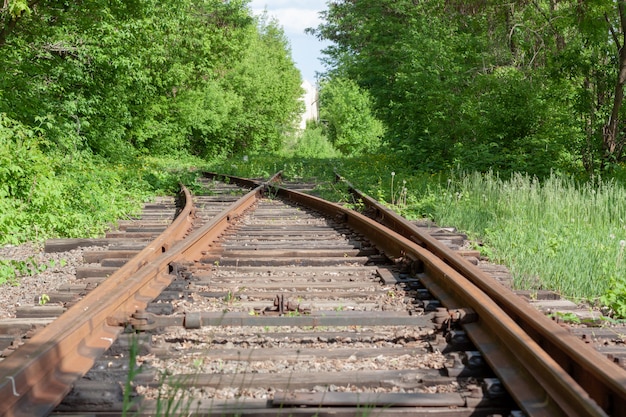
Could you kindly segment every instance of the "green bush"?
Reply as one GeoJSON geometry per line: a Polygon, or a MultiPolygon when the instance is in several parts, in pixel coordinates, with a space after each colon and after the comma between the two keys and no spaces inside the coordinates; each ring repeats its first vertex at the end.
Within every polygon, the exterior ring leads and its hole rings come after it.
{"type": "Polygon", "coordinates": [[[374,152],[381,146],[384,133],[384,126],[374,115],[372,111],[372,101],[368,92],[362,89],[354,82],[348,79],[334,78],[321,82],[319,98],[320,106],[320,119],[324,122],[326,127],[325,132],[333,146],[347,156],[351,156],[374,152]]]}
{"type": "Polygon", "coordinates": [[[63,155],[58,153],[44,153],[42,149],[47,143],[39,132],[28,129],[22,124],[0,113],[0,244],[16,244],[28,241],[39,241],[51,237],[67,237],[90,236],[102,233],[106,224],[137,208],[146,193],[141,182],[123,180],[123,171],[133,169],[132,165],[113,166],[88,154],[63,155]],[[133,192],[139,192],[139,198],[133,198],[133,192]]]}
{"type": "Polygon", "coordinates": [[[294,147],[292,151],[294,156],[300,158],[335,158],[340,156],[340,152],[336,150],[332,144],[324,134],[322,126],[311,124],[310,123],[300,135],[296,137],[294,147]]]}

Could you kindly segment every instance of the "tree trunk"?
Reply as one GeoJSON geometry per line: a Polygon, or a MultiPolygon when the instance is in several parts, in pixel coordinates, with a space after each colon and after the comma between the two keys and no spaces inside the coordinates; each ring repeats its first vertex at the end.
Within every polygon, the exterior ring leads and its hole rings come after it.
{"type": "Polygon", "coordinates": [[[620,133],[620,128],[621,122],[620,117],[620,113],[624,98],[624,85],[626,82],[626,49],[624,43],[626,36],[626,13],[624,1],[619,1],[618,4],[622,37],[621,42],[618,42],[617,36],[614,34],[619,53],[619,70],[614,89],[614,97],[612,110],[609,119],[603,129],[603,146],[604,154],[603,165],[608,162],[617,160],[621,157],[624,145],[624,137],[620,133]]]}

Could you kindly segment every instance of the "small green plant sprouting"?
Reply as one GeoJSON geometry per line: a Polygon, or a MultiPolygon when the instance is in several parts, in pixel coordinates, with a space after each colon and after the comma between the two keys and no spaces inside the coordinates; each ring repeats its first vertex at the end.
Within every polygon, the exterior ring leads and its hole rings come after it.
{"type": "Polygon", "coordinates": [[[43,305],[47,304],[50,300],[50,299],[49,295],[44,293],[40,296],[38,301],[39,305],[43,305]]]}
{"type": "Polygon", "coordinates": [[[203,359],[199,358],[197,358],[193,360],[192,366],[197,369],[200,369],[203,364],[203,359]]]}
{"type": "MultiPolygon", "coordinates": [[[[161,382],[156,403],[155,416],[169,417],[170,416],[189,415],[194,401],[185,395],[184,387],[189,377],[185,376],[181,377],[172,377],[164,372],[161,376],[161,382]]],[[[137,365],[137,360],[139,353],[139,342],[134,338],[131,343],[129,349],[129,362],[128,373],[124,387],[123,396],[122,417],[139,415],[141,410],[135,410],[135,401],[133,401],[133,382],[136,376],[141,372],[141,368],[137,365]]],[[[193,366],[199,369],[203,363],[203,359],[197,359],[193,361],[193,366]]]]}
{"type": "Polygon", "coordinates": [[[363,202],[361,201],[356,201],[353,203],[345,203],[345,205],[344,206],[349,209],[359,212],[363,212],[365,210],[365,206],[363,202]]]}
{"type": "Polygon", "coordinates": [[[236,299],[237,298],[234,292],[229,290],[225,296],[224,299],[225,302],[230,304],[234,302],[236,299]]]}
{"type": "Polygon", "coordinates": [[[581,323],[581,319],[574,313],[570,312],[565,312],[557,311],[557,312],[550,314],[550,317],[554,318],[561,322],[563,322],[579,324],[581,323]]]}
{"type": "Polygon", "coordinates": [[[123,398],[122,417],[127,417],[135,404],[132,400],[133,392],[133,381],[135,377],[139,372],[139,368],[137,364],[137,358],[139,350],[139,343],[134,337],[129,348],[129,361],[128,374],[125,382],[123,394],[123,398]]]}
{"type": "Polygon", "coordinates": [[[191,411],[194,399],[189,397],[184,387],[187,385],[189,377],[187,376],[168,378],[165,374],[157,397],[155,415],[158,416],[174,416],[193,415],[191,411]]]}
{"type": "MultiPolygon", "coordinates": [[[[56,262],[52,259],[47,263],[38,263],[33,256],[25,260],[0,260],[0,284],[9,283],[13,285],[17,284],[19,277],[30,276],[43,272],[56,266],[56,262]]],[[[66,265],[66,260],[60,260],[58,264],[62,267],[66,265]]]]}
{"type": "Polygon", "coordinates": [[[267,193],[266,195],[268,199],[274,199],[278,196],[279,190],[279,189],[276,185],[272,184],[268,184],[267,189],[267,193]]]}
{"type": "Polygon", "coordinates": [[[604,295],[600,297],[600,301],[611,310],[614,316],[621,318],[626,317],[626,283],[624,280],[620,280],[613,278],[609,287],[609,289],[604,295]]]}
{"type": "Polygon", "coordinates": [[[17,272],[13,265],[9,262],[11,261],[0,260],[0,284],[9,283],[13,285],[17,284],[17,272]]]}

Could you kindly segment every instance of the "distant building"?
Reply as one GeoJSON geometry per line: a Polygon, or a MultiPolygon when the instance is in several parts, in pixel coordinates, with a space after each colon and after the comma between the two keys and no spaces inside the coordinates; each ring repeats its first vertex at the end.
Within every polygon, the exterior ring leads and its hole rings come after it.
{"type": "Polygon", "coordinates": [[[300,126],[300,130],[305,130],[307,121],[312,120],[317,121],[319,117],[318,102],[318,92],[315,86],[305,79],[301,85],[305,92],[301,99],[305,102],[305,111],[302,115],[300,126]]]}

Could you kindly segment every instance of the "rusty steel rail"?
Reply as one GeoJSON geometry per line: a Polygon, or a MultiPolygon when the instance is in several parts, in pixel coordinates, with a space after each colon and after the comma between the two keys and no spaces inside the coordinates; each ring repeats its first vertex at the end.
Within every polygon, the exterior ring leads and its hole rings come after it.
{"type": "Polygon", "coordinates": [[[145,308],[172,281],[169,264],[183,258],[190,259],[200,257],[204,248],[229,226],[231,222],[255,203],[261,196],[265,186],[261,185],[251,191],[200,228],[189,234],[194,216],[194,210],[189,192],[184,188],[185,207],[167,230],[125,265],[56,320],[37,334],[12,354],[10,360],[0,361],[0,416],[43,416],[51,412],[69,391],[74,381],[86,373],[100,354],[110,347],[132,314],[145,308]]]}
{"type": "MultiPolygon", "coordinates": [[[[626,371],[612,363],[603,355],[583,342],[577,337],[514,294],[490,276],[448,248],[443,244],[420,230],[410,222],[352,186],[347,180],[337,176],[347,184],[353,194],[363,202],[366,208],[372,210],[377,221],[383,224],[432,253],[456,271],[466,277],[477,287],[486,294],[529,335],[551,357],[571,376],[608,415],[626,417],[626,371]]],[[[451,286],[447,280],[425,280],[425,284],[431,287],[431,291],[436,295],[450,289],[451,286]]],[[[472,324],[468,330],[472,331],[475,326],[472,324]]]]}
{"type": "MultiPolygon", "coordinates": [[[[146,259],[129,261],[126,275],[114,274],[97,289],[92,292],[13,354],[10,361],[0,362],[0,416],[47,415],[69,390],[71,383],[87,371],[98,354],[108,348],[133,313],[142,309],[171,282],[170,264],[177,261],[199,259],[210,245],[233,221],[256,203],[271,184],[273,194],[336,218],[364,235],[390,258],[401,258],[414,264],[421,272],[420,277],[448,308],[470,308],[477,313],[478,321],[465,324],[477,344],[523,410],[530,416],[607,416],[605,412],[558,363],[543,350],[518,323],[490,298],[487,292],[468,280],[444,260],[414,241],[356,212],[312,196],[274,185],[281,178],[279,173],[267,182],[252,181],[248,186],[257,185],[252,191],[181,241],[151,245],[142,252],[150,252],[146,259]],[[23,365],[13,366],[15,355],[23,360],[23,365]]],[[[610,397],[611,414],[621,416],[625,409],[622,397],[610,397]]],[[[178,238],[188,232],[193,210],[189,210],[184,221],[185,231],[179,233],[178,238]]]]}
{"type": "MultiPolygon", "coordinates": [[[[352,211],[318,198],[276,186],[281,180],[280,173],[269,181],[280,196],[309,207],[346,222],[372,240],[379,249],[391,257],[408,258],[416,265],[413,269],[423,271],[420,278],[430,291],[455,314],[454,309],[470,306],[477,312],[484,310],[484,303],[493,303],[495,317],[491,311],[479,314],[483,322],[486,316],[496,324],[468,323],[464,325],[475,344],[483,350],[486,357],[524,410],[532,416],[571,415],[592,416],[599,415],[626,416],[626,372],[611,363],[602,355],[587,346],[576,337],[516,296],[494,279],[435,239],[423,233],[408,221],[355,188],[339,176],[364,203],[367,208],[374,210],[377,222],[390,228],[409,242],[399,242],[384,229],[377,228],[366,218],[355,220],[352,211]],[[492,329],[501,327],[499,316],[514,327],[517,335],[492,329]],[[515,343],[527,343],[534,352],[528,355],[521,354],[515,343]],[[519,371],[523,364],[528,370],[525,375],[519,371]],[[497,340],[493,334],[501,335],[497,340]]],[[[255,185],[261,182],[222,175],[242,184],[251,181],[255,185]]]]}
{"type": "MultiPolygon", "coordinates": [[[[471,326],[475,344],[481,347],[485,356],[520,407],[530,416],[603,416],[607,415],[580,385],[551,357],[510,317],[482,290],[436,255],[415,242],[357,212],[312,196],[274,185],[274,190],[279,196],[305,206],[312,208],[346,223],[352,228],[366,236],[381,251],[393,259],[402,258],[415,264],[417,269],[423,271],[419,277],[429,285],[431,290],[449,308],[471,308],[478,314],[478,321],[465,325],[471,326]]],[[[621,404],[616,400],[615,405],[621,404]]]]}

